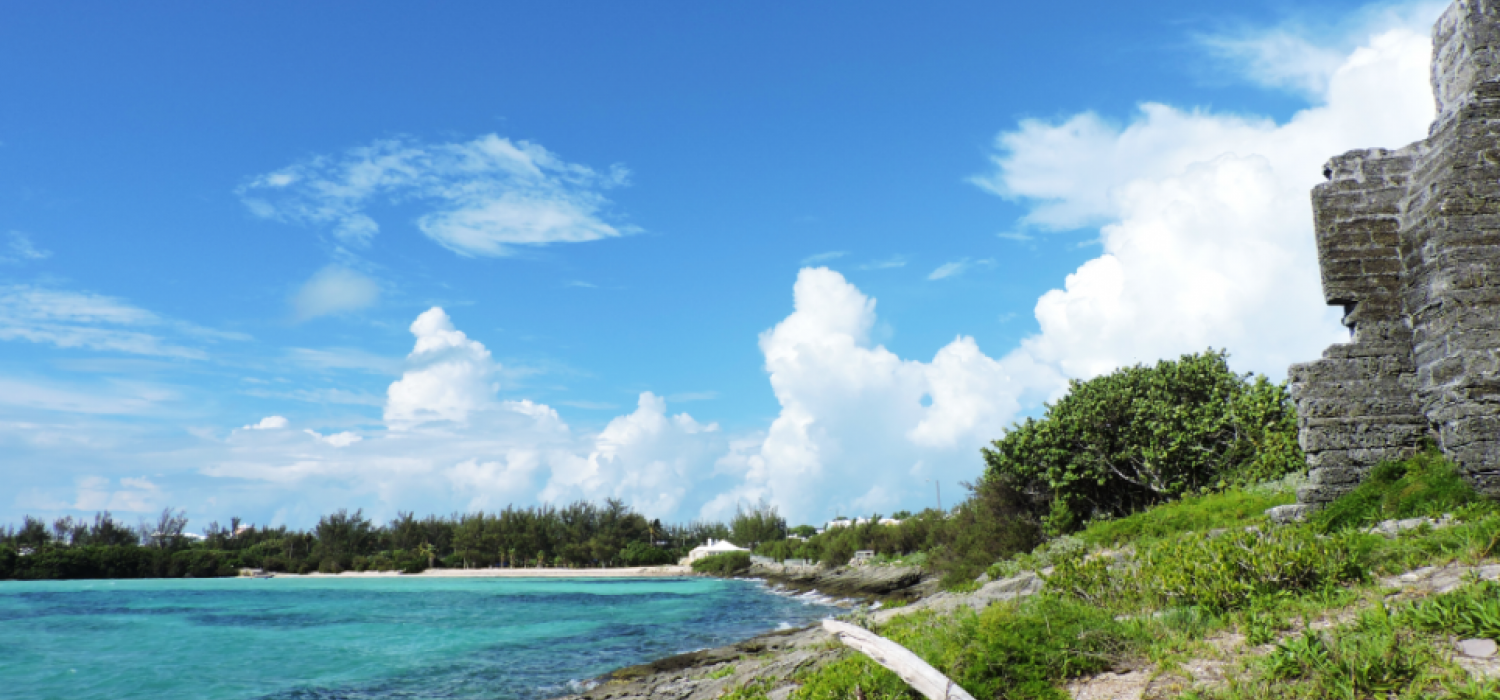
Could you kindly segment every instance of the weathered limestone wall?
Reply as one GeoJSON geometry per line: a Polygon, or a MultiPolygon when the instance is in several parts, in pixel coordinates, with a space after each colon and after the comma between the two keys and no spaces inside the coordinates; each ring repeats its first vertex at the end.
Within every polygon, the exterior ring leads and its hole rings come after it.
{"type": "Polygon", "coordinates": [[[1401,292],[1400,217],[1413,163],[1420,150],[1409,148],[1394,152],[1381,149],[1351,152],[1332,160],[1324,170],[1330,181],[1316,188],[1313,195],[1317,238],[1326,302],[1345,307],[1345,324],[1351,328],[1353,342],[1331,346],[1320,361],[1293,366],[1288,374],[1299,415],[1299,437],[1308,458],[1312,476],[1298,497],[1304,503],[1327,502],[1355,487],[1375,463],[1408,455],[1427,432],[1427,423],[1414,398],[1416,375],[1413,365],[1411,331],[1405,320],[1401,292]]]}
{"type": "Polygon", "coordinates": [[[1312,467],[1310,482],[1298,495],[1303,504],[1325,503],[1353,488],[1377,462],[1410,454],[1424,437],[1433,439],[1479,489],[1500,497],[1500,78],[1500,0],[1458,0],[1434,27],[1433,86],[1439,112],[1428,139],[1395,151],[1373,149],[1336,156],[1324,169],[1328,182],[1313,189],[1315,224],[1326,302],[1344,307],[1353,342],[1329,347],[1322,360],[1291,367],[1291,390],[1299,410],[1300,440],[1312,467]]]}

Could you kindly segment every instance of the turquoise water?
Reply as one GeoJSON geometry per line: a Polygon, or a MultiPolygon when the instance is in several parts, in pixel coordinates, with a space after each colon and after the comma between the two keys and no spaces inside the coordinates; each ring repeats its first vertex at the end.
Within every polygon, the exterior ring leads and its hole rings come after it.
{"type": "Polygon", "coordinates": [[[0,698],[117,699],[164,698],[319,700],[366,698],[545,698],[573,691],[576,683],[624,666],[681,652],[729,643],[779,626],[807,624],[833,612],[827,607],[773,594],[756,582],[712,579],[444,579],[415,577],[354,579],[257,579],[19,582],[0,582],[0,698]]]}

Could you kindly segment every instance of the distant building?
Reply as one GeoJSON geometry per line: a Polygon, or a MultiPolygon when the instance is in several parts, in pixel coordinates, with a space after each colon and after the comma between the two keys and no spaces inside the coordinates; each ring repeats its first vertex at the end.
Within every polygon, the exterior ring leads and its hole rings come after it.
{"type": "Polygon", "coordinates": [[[707,544],[694,548],[680,563],[680,565],[689,565],[693,562],[704,557],[733,552],[750,552],[745,548],[739,547],[726,540],[719,540],[709,539],[707,544]]]}
{"type": "MultiPolygon", "coordinates": [[[[831,521],[826,524],[825,529],[830,529],[842,527],[863,525],[871,522],[870,518],[857,518],[853,519],[840,519],[831,521]]],[[[882,518],[875,522],[880,525],[889,526],[898,525],[903,521],[891,518],[882,518]]],[[[820,535],[824,530],[818,530],[820,535]]]]}

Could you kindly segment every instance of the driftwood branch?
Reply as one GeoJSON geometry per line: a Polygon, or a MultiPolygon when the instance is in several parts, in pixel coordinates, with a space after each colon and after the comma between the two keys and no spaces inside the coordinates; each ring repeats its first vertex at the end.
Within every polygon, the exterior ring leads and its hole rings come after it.
{"type": "Polygon", "coordinates": [[[833,620],[823,620],[823,627],[846,645],[864,654],[880,665],[892,671],[929,700],[975,700],[969,693],[910,651],[898,644],[857,626],[833,620]]]}

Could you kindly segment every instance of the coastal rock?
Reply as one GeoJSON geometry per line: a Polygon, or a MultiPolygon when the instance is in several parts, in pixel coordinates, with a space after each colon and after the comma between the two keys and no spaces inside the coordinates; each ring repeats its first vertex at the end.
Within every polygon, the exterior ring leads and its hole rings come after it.
{"type": "Polygon", "coordinates": [[[1396,150],[1378,148],[1352,151],[1333,158],[1324,167],[1325,182],[1312,190],[1316,237],[1326,303],[1343,307],[1352,342],[1328,347],[1322,359],[1289,368],[1290,391],[1298,409],[1299,441],[1310,465],[1309,481],[1297,491],[1300,504],[1328,503],[1355,488],[1378,462],[1410,456],[1431,437],[1478,491],[1500,498],[1500,368],[1495,353],[1500,344],[1500,133],[1494,126],[1500,110],[1500,5],[1487,0],[1457,0],[1434,26],[1432,81],[1439,113],[1427,139],[1396,150]]]}
{"type": "Polygon", "coordinates": [[[598,680],[590,690],[559,700],[713,700],[731,688],[738,687],[753,679],[777,688],[772,695],[780,691],[782,699],[797,687],[790,681],[794,674],[812,664],[819,663],[839,653],[830,635],[817,626],[766,634],[733,645],[672,656],[646,664],[624,668],[598,680]]]}
{"type": "Polygon", "coordinates": [[[1436,520],[1429,518],[1416,518],[1384,521],[1366,530],[1367,534],[1378,534],[1390,539],[1398,537],[1402,532],[1413,531],[1426,527],[1437,529],[1448,527],[1456,523],[1451,514],[1446,514],[1441,518],[1436,520]]]}
{"type": "Polygon", "coordinates": [[[1287,524],[1303,522],[1311,512],[1315,510],[1313,506],[1302,504],[1290,504],[1271,508],[1264,512],[1271,522],[1278,524],[1287,524]]]}
{"type": "Polygon", "coordinates": [[[1399,575],[1380,579],[1380,584],[1385,587],[1401,589],[1409,593],[1429,594],[1434,593],[1446,593],[1459,587],[1471,580],[1500,580],[1500,564],[1492,564],[1481,566],[1465,566],[1458,563],[1440,567],[1432,566],[1419,568],[1399,575]]]}
{"type": "Polygon", "coordinates": [[[870,566],[826,568],[822,567],[791,567],[774,564],[754,564],[748,574],[797,591],[817,591],[830,597],[898,599],[914,600],[922,597],[935,587],[936,579],[918,567],[870,566]]]}
{"type": "Polygon", "coordinates": [[[1458,652],[1468,657],[1485,659],[1494,657],[1497,652],[1497,644],[1495,640],[1489,639],[1468,639],[1457,642],[1458,652]]]}
{"type": "Polygon", "coordinates": [[[1046,582],[1038,574],[1027,571],[1015,576],[984,584],[978,590],[968,593],[940,592],[909,606],[877,611],[869,616],[874,622],[883,623],[893,618],[922,610],[930,610],[942,613],[949,613],[961,607],[967,607],[977,611],[996,603],[1036,594],[1044,588],[1046,582]]]}

